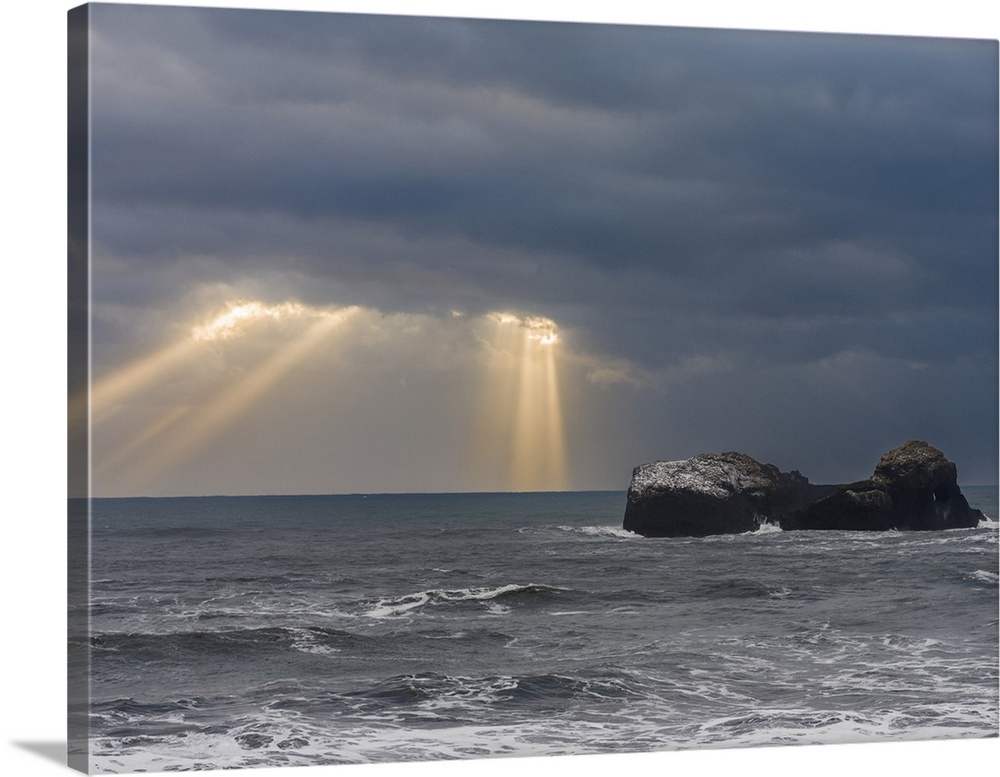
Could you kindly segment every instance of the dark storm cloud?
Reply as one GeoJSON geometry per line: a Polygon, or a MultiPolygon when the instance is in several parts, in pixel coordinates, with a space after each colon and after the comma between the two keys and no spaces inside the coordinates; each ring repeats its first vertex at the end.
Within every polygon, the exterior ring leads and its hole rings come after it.
{"type": "MultiPolygon", "coordinates": [[[[813,386],[814,374],[778,375],[789,365],[814,365],[842,354],[869,354],[897,365],[938,365],[956,382],[994,389],[996,380],[968,365],[996,365],[997,211],[997,53],[996,42],[234,11],[97,6],[94,79],[95,235],[109,270],[103,292],[117,305],[149,305],[213,280],[282,271],[300,280],[299,297],[377,305],[385,311],[514,308],[552,316],[595,351],[609,352],[655,372],[704,356],[774,395],[779,384],[813,386]],[[114,271],[117,261],[144,274],[114,271]]],[[[856,369],[865,381],[884,381],[886,396],[909,385],[905,369],[856,369]]],[[[958,404],[946,381],[927,379],[921,398],[958,404]]],[[[704,408],[724,381],[701,393],[704,408]]],[[[995,429],[995,405],[984,420],[995,429]]]]}

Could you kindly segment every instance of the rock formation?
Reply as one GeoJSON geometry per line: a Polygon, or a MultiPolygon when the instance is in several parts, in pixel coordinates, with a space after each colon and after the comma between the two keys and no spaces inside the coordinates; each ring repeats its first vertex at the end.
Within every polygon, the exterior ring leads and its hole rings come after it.
{"type": "Polygon", "coordinates": [[[780,525],[783,530],[822,529],[869,530],[911,529],[920,530],[975,527],[983,517],[981,512],[971,508],[957,485],[957,468],[937,449],[921,441],[911,441],[883,456],[869,480],[838,486],[813,485],[797,471],[783,473],[771,464],[762,464],[742,453],[702,454],[687,460],[644,464],[634,470],[628,494],[623,528],[649,537],[698,536],[754,531],[767,522],[780,525]]]}
{"type": "Polygon", "coordinates": [[[729,452],[720,454],[701,454],[685,461],[659,462],[642,465],[634,470],[627,500],[624,528],[646,536],[697,536],[754,531],[764,522],[776,520],[794,509],[805,507],[831,489],[812,485],[798,472],[782,473],[774,465],[762,464],[742,453],[729,452]]]}
{"type": "Polygon", "coordinates": [[[871,478],[861,482],[839,486],[825,497],[790,515],[781,521],[781,529],[912,530],[930,530],[975,527],[984,516],[981,511],[971,508],[958,486],[956,465],[947,459],[941,451],[922,441],[910,441],[882,456],[871,478]]]}

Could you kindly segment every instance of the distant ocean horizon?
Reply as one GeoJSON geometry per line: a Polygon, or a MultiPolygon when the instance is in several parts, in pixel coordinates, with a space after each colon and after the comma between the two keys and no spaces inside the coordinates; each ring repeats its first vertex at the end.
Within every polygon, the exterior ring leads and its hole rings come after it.
{"type": "MultiPolygon", "coordinates": [[[[147,495],[143,494],[123,495],[94,495],[87,497],[71,497],[70,501],[91,501],[98,502],[120,500],[186,499],[265,498],[311,498],[389,496],[491,496],[557,494],[619,494],[623,500],[629,488],[624,488],[596,488],[553,490],[466,490],[444,491],[433,490],[423,491],[355,491],[331,492],[243,493],[180,494],[147,495]]],[[[962,490],[969,498],[969,490],[997,489],[1000,494],[1000,484],[977,483],[979,484],[959,484],[962,490]]],[[[625,502],[621,501],[621,512],[624,513],[625,502]]]]}
{"type": "Polygon", "coordinates": [[[625,491],[92,498],[90,505],[91,770],[106,772],[350,763],[997,736],[998,723],[998,486],[962,486],[970,502],[990,517],[977,528],[939,532],[783,532],[771,526],[754,533],[701,538],[645,539],[622,529],[625,491]]]}

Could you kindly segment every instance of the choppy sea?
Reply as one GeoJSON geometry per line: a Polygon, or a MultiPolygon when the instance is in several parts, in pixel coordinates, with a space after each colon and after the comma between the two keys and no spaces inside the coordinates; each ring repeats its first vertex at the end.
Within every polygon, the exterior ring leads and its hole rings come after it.
{"type": "Polygon", "coordinates": [[[91,770],[105,773],[271,766],[997,736],[998,728],[998,489],[965,487],[963,493],[992,519],[974,529],[930,533],[788,532],[767,528],[756,533],[693,539],[644,539],[620,529],[626,495],[620,492],[570,493],[100,499],[92,501],[91,622],[91,770]]]}

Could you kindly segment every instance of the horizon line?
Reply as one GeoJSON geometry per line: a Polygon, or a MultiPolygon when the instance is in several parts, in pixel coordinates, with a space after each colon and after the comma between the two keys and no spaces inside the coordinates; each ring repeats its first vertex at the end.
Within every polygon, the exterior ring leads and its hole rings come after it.
{"type": "Polygon", "coordinates": [[[96,495],[68,497],[68,501],[123,499],[202,499],[225,498],[299,498],[346,497],[423,496],[461,496],[465,495],[490,496],[600,493],[627,493],[627,488],[612,488],[522,491],[446,491],[352,492],[310,493],[242,493],[146,495],[132,495],[102,496],[96,495]]]}
{"type": "MultiPolygon", "coordinates": [[[[354,492],[305,493],[235,493],[148,495],[108,495],[68,496],[66,501],[127,499],[209,499],[232,498],[282,498],[369,497],[420,496],[492,496],[601,493],[624,493],[629,490],[625,488],[607,488],[523,491],[425,491],[373,492],[358,491],[354,492]]],[[[965,488],[1000,488],[1000,483],[968,483],[965,488]]]]}

